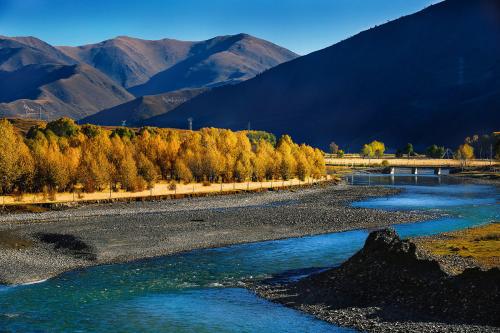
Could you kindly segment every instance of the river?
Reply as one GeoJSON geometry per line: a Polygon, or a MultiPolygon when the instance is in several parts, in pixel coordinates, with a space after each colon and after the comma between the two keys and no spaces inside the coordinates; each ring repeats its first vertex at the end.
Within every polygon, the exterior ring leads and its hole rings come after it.
{"type": "MultiPolygon", "coordinates": [[[[271,332],[354,332],[318,320],[308,315],[259,298],[242,287],[242,281],[269,277],[274,274],[287,279],[294,279],[310,272],[342,263],[362,246],[369,230],[356,230],[323,235],[239,245],[215,249],[199,250],[181,254],[123,264],[99,266],[70,272],[36,284],[0,288],[0,331],[17,332],[271,332]]],[[[463,184],[451,177],[415,176],[355,175],[348,180],[355,185],[395,186],[405,189],[401,194],[386,198],[377,198],[352,204],[356,206],[380,209],[415,210],[430,209],[447,215],[435,220],[394,226],[402,237],[426,235],[455,230],[500,220],[499,192],[494,186],[463,184]]]]}

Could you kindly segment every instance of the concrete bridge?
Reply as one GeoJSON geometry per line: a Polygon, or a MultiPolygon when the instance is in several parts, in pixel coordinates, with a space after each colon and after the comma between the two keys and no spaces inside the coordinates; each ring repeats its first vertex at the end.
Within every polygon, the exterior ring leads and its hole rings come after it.
{"type": "Polygon", "coordinates": [[[421,174],[423,175],[427,174],[442,175],[448,175],[450,170],[448,168],[436,167],[432,168],[426,167],[399,167],[393,166],[388,168],[388,172],[387,173],[392,175],[397,174],[410,174],[417,175],[421,174]]]}
{"type": "MultiPolygon", "coordinates": [[[[403,158],[373,158],[369,159],[367,158],[353,157],[335,158],[328,154],[325,159],[326,165],[334,166],[363,167],[378,167],[382,166],[385,167],[408,168],[417,168],[417,173],[419,168],[460,168],[463,166],[463,162],[459,160],[451,159],[413,158],[409,159],[403,158]]],[[[496,167],[500,166],[500,162],[493,160],[471,160],[466,162],[468,167],[496,167]]]]}

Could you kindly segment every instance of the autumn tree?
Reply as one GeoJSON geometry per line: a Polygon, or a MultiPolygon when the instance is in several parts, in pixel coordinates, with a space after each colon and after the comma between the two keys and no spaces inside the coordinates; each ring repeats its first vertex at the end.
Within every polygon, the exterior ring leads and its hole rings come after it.
{"type": "Polygon", "coordinates": [[[369,158],[369,159],[374,157],[374,153],[371,145],[367,144],[364,144],[360,153],[360,155],[364,158],[369,158]]]}
{"type": "Polygon", "coordinates": [[[66,191],[74,189],[76,185],[82,186],[85,191],[90,192],[112,188],[133,191],[141,190],[147,185],[151,189],[158,180],[178,180],[183,182],[202,181],[243,181],[281,178],[285,180],[292,178],[322,177],[325,173],[324,152],[306,145],[298,145],[287,135],[282,136],[277,144],[274,136],[269,133],[257,131],[234,132],[226,129],[207,128],[196,131],[184,131],[146,127],[137,130],[121,127],[110,130],[94,125],[77,126],[70,118],[62,118],[45,125],[34,126],[28,132],[24,140],[7,120],[0,123],[0,162],[1,192],[10,193],[16,189],[21,191],[36,190],[66,191]]]}
{"type": "Polygon", "coordinates": [[[130,141],[127,135],[122,138],[120,136],[116,135],[111,137],[111,144],[108,157],[112,167],[111,180],[113,184],[120,184],[120,187],[128,191],[133,191],[142,190],[143,181],[138,175],[136,166],[130,141]]]}
{"type": "Polygon", "coordinates": [[[378,158],[384,157],[383,156],[385,151],[385,147],[384,143],[380,142],[375,140],[370,143],[370,145],[374,155],[378,158]]]}
{"type": "Polygon", "coordinates": [[[274,175],[274,158],[275,154],[274,149],[270,142],[266,140],[261,139],[256,146],[255,151],[254,157],[252,161],[252,166],[254,177],[259,181],[266,179],[271,179],[274,175]]]}
{"type": "Polygon", "coordinates": [[[474,150],[472,146],[467,143],[463,143],[465,144],[460,145],[456,153],[456,157],[462,161],[463,166],[467,166],[467,161],[473,159],[474,157],[474,150]]]}
{"type": "Polygon", "coordinates": [[[279,176],[284,180],[288,180],[290,178],[295,174],[296,162],[292,154],[292,149],[294,144],[290,136],[284,134],[280,139],[277,145],[277,152],[280,156],[279,172],[279,176]]]}
{"type": "Polygon", "coordinates": [[[21,191],[29,191],[32,183],[34,175],[34,162],[29,149],[20,135],[16,133],[14,127],[6,120],[0,120],[0,177],[1,191],[3,194],[10,193],[16,188],[21,191]]]}
{"type": "Polygon", "coordinates": [[[97,135],[82,142],[81,151],[81,160],[78,167],[79,181],[83,186],[85,191],[92,192],[103,189],[110,184],[113,170],[112,166],[108,159],[108,156],[111,145],[109,134],[105,131],[100,131],[97,135]]]}
{"type": "Polygon", "coordinates": [[[237,133],[237,145],[240,151],[237,156],[235,165],[234,170],[234,176],[236,180],[240,181],[244,181],[250,178],[252,174],[252,164],[251,162],[253,157],[253,153],[251,149],[251,144],[247,137],[242,133],[237,133]]]}

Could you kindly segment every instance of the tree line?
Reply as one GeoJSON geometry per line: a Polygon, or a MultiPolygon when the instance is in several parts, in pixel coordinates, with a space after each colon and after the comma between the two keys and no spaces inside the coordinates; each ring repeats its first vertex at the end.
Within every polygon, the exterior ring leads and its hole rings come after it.
{"type": "MultiPolygon", "coordinates": [[[[500,133],[496,132],[489,135],[475,135],[465,138],[464,143],[451,153],[450,156],[456,159],[466,160],[475,158],[484,159],[500,159],[500,133]]],[[[360,150],[359,155],[364,158],[383,158],[386,148],[384,143],[376,140],[370,143],[364,144],[360,150]]],[[[444,158],[449,150],[444,147],[434,144],[426,148],[424,155],[430,158],[444,158]]],[[[396,150],[395,156],[398,158],[416,156],[418,155],[414,148],[412,143],[407,143],[404,147],[396,150]]],[[[338,159],[344,157],[344,152],[335,142],[331,142],[329,146],[331,154],[337,155],[338,159]]]]}
{"type": "Polygon", "coordinates": [[[79,126],[70,118],[62,118],[42,126],[34,126],[23,137],[8,120],[0,120],[0,189],[2,194],[54,191],[72,191],[79,187],[86,192],[100,191],[108,188],[138,191],[153,187],[157,181],[184,182],[226,182],[255,180],[299,178],[303,180],[308,177],[321,178],[325,172],[324,156],[321,151],[304,144],[298,145],[286,134],[277,141],[275,137],[268,133],[255,131],[235,132],[226,129],[206,128],[196,131],[188,131],[147,127],[136,130],[124,127],[109,129],[93,125],[79,126]]]}

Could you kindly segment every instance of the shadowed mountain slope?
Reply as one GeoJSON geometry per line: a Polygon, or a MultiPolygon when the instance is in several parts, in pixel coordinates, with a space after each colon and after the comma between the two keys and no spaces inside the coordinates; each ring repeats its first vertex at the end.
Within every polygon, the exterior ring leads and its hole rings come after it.
{"type": "Polygon", "coordinates": [[[170,112],[146,121],[150,125],[176,127],[185,126],[186,118],[193,117],[195,127],[213,126],[242,129],[251,121],[252,127],[280,134],[289,132],[295,140],[323,147],[333,140],[349,150],[358,150],[361,144],[373,139],[384,140],[392,149],[411,141],[419,148],[435,143],[455,146],[469,133],[494,131],[500,124],[500,12],[500,3],[495,0],[447,0],[417,13],[374,28],[327,48],[280,65],[252,79],[237,85],[218,88],[191,100],[170,112]]]}
{"type": "Polygon", "coordinates": [[[80,123],[88,123],[100,125],[115,126],[121,125],[124,120],[127,126],[141,126],[143,121],[152,117],[168,112],[178,106],[192,98],[208,90],[205,88],[187,89],[156,95],[146,96],[139,97],[133,100],[102,111],[80,120],[80,123]]]}

